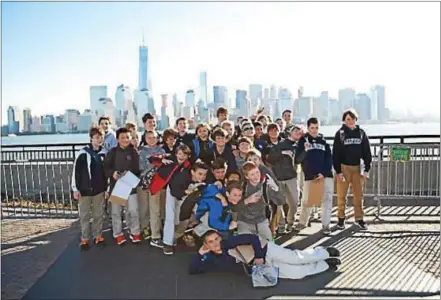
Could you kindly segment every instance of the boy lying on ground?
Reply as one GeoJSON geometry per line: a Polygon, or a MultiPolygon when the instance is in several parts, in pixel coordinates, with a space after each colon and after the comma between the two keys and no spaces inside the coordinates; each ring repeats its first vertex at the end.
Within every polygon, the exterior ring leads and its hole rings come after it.
{"type": "Polygon", "coordinates": [[[284,248],[272,242],[262,242],[256,235],[250,234],[243,234],[231,237],[229,239],[223,240],[220,234],[214,230],[209,230],[204,234],[203,239],[204,243],[192,260],[189,270],[189,274],[198,274],[210,272],[222,272],[243,273],[243,265],[236,263],[237,256],[234,254],[237,250],[245,245],[252,247],[253,257],[245,264],[248,274],[250,274],[250,265],[255,264],[265,264],[279,268],[279,278],[294,279],[299,279],[320,273],[330,269],[335,269],[340,263],[339,257],[340,253],[336,248],[330,247],[327,248],[319,247],[313,249],[299,250],[293,250],[284,248]]]}

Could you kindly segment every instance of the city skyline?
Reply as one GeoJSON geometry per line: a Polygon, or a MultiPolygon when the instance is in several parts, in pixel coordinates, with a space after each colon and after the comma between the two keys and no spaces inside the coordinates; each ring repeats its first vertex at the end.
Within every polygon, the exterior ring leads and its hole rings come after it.
{"type": "Polygon", "coordinates": [[[142,43],[142,28],[144,28],[145,44],[148,48],[149,78],[157,108],[161,107],[161,94],[178,94],[180,101],[184,100],[186,89],[198,90],[200,72],[207,71],[209,100],[213,101],[213,86],[227,86],[230,100],[234,103],[236,90],[248,90],[248,84],[260,84],[267,86],[278,83],[294,92],[300,86],[305,87],[305,95],[316,96],[322,91],[328,91],[330,96],[338,98],[338,88],[352,87],[359,93],[368,93],[371,86],[378,83],[386,86],[388,107],[392,110],[403,108],[416,113],[439,112],[439,26],[432,26],[439,22],[439,11],[429,4],[405,3],[238,3],[37,3],[3,3],[3,85],[2,106],[3,125],[6,120],[7,106],[13,105],[31,109],[34,114],[62,114],[66,108],[89,109],[89,87],[95,85],[106,85],[111,96],[121,83],[135,90],[138,84],[138,69],[139,47],[142,43]],[[123,15],[138,11],[121,29],[115,29],[122,24],[118,19],[112,23],[93,13],[102,8],[113,18],[117,12],[123,15]],[[301,31],[289,30],[292,26],[281,26],[287,21],[292,25],[300,24],[312,17],[318,25],[297,26],[301,31]],[[81,12],[85,12],[85,22],[76,28],[66,28],[81,12]],[[199,22],[206,21],[203,29],[188,15],[195,10],[201,13],[199,22]],[[83,51],[80,46],[93,39],[97,46],[91,45],[83,51]],[[148,24],[139,20],[143,13],[150,15],[148,24]],[[53,50],[52,56],[42,55],[41,50],[53,50]],[[369,24],[369,13],[375,14],[375,22],[369,24]],[[63,17],[67,18],[57,27],[52,25],[63,17]],[[250,8],[257,12],[252,19],[248,15],[250,8]],[[332,14],[334,22],[323,28],[332,14]],[[345,23],[334,17],[345,14],[345,23]],[[395,5],[400,5],[400,14],[396,14],[395,5]],[[386,23],[393,14],[394,24],[386,23]],[[38,47],[37,42],[40,38],[45,42],[38,47]],[[258,18],[274,21],[261,23],[258,18]],[[47,18],[58,12],[58,18],[47,18]],[[70,41],[68,48],[64,42],[68,37],[70,41]],[[122,30],[126,33],[122,38],[118,33],[122,30]],[[421,11],[424,17],[414,18],[421,11]],[[152,12],[162,12],[161,18],[152,12]],[[329,46],[318,48],[316,43],[329,46]],[[22,25],[16,21],[27,19],[22,25]],[[239,20],[243,21],[243,26],[237,26],[239,20]],[[55,38],[61,35],[65,36],[59,41],[55,38]],[[226,13],[233,8],[234,15],[226,13]],[[103,33],[114,32],[115,36],[109,35],[103,33]],[[348,21],[352,27],[343,26],[348,21]],[[20,85],[27,82],[26,89],[20,85]],[[425,35],[418,34],[425,30],[425,35]],[[404,65],[405,74],[401,71],[404,65]]]}

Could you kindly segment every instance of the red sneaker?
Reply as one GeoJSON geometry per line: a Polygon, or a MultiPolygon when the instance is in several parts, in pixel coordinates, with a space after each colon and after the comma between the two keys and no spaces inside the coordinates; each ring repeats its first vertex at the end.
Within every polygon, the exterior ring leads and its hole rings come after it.
{"type": "Polygon", "coordinates": [[[125,242],[126,244],[126,240],[124,236],[125,235],[120,235],[117,237],[116,238],[117,245],[123,245],[125,242]]]}
{"type": "Polygon", "coordinates": [[[95,241],[95,245],[99,245],[104,244],[104,238],[102,236],[98,236],[100,237],[95,238],[94,243],[95,241]]]}
{"type": "Polygon", "coordinates": [[[82,239],[80,243],[80,249],[83,250],[88,250],[89,246],[89,240],[86,239],[82,239]]]}
{"type": "Polygon", "coordinates": [[[133,243],[140,243],[141,241],[141,236],[140,234],[134,235],[136,234],[132,234],[130,235],[130,239],[131,239],[133,243]]]}

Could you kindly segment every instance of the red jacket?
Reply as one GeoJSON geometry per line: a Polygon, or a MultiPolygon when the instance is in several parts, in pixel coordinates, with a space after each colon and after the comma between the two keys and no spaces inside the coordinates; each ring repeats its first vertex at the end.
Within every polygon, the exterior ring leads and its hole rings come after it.
{"type": "Polygon", "coordinates": [[[154,195],[167,186],[175,172],[181,167],[188,168],[192,165],[188,160],[183,163],[180,167],[177,162],[175,162],[166,165],[162,163],[162,159],[157,160],[153,159],[151,161],[155,166],[159,168],[158,170],[154,175],[150,184],[149,189],[153,196],[154,195]]]}

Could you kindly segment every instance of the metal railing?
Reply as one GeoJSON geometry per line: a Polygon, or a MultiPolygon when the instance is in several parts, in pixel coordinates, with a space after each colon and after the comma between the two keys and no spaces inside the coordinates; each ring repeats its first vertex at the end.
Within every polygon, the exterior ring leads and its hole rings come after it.
{"type": "MultiPolygon", "coordinates": [[[[72,197],[71,188],[71,177],[74,160],[79,150],[87,144],[53,144],[51,145],[38,145],[2,146],[1,159],[1,185],[2,217],[78,217],[77,201],[72,197]]],[[[365,186],[365,195],[375,198],[381,207],[381,199],[392,198],[416,197],[439,198],[440,158],[439,135],[423,135],[415,136],[406,135],[402,136],[370,136],[373,158],[371,177],[365,186]],[[393,148],[398,145],[407,147],[411,149],[409,161],[405,162],[394,161],[390,159],[393,148]]],[[[332,143],[333,136],[326,139],[332,143]]]]}

